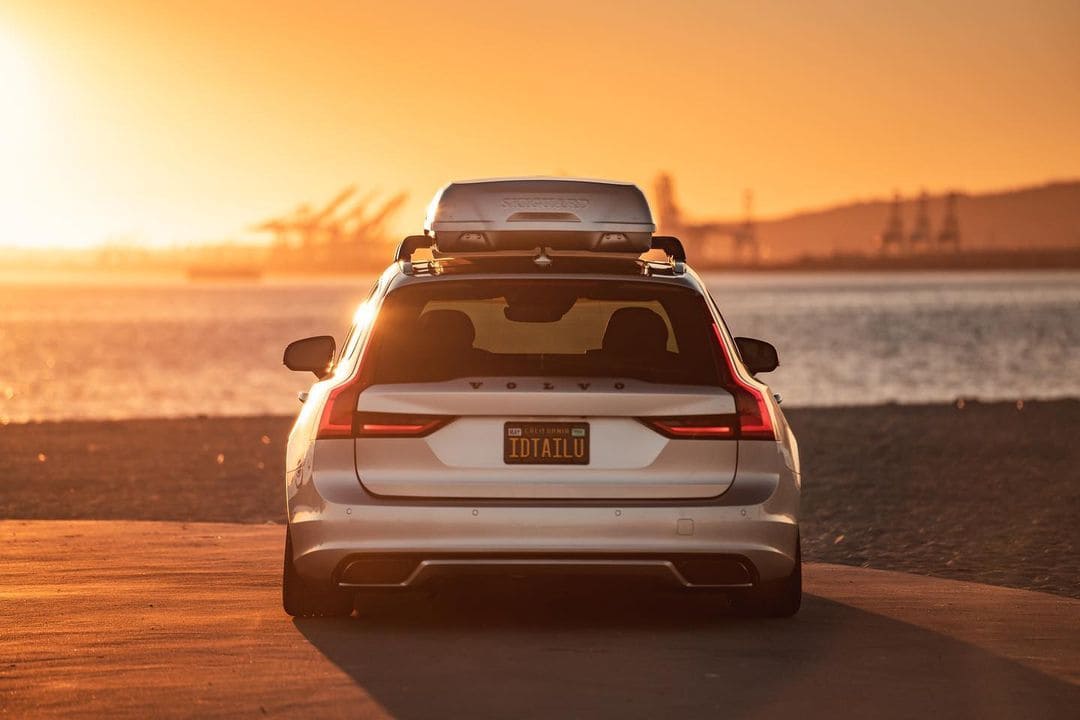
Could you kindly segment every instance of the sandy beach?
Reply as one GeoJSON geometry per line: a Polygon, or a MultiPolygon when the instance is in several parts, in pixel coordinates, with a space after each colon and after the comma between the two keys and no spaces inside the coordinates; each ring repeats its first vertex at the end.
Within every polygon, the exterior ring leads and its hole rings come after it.
{"type": "MultiPolygon", "coordinates": [[[[799,438],[804,468],[803,548],[806,560],[893,570],[1044,591],[1080,599],[1080,555],[1075,522],[1080,515],[1080,463],[1080,400],[1061,401],[923,406],[897,406],[787,410],[799,438]]],[[[93,519],[265,523],[283,523],[282,483],[284,443],[292,418],[265,416],[14,424],[0,428],[0,469],[7,481],[0,497],[0,519],[93,519]]]]}

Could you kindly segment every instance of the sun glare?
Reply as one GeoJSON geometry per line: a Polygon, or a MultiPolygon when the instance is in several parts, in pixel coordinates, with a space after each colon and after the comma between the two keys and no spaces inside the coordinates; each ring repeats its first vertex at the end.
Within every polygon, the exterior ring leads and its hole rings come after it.
{"type": "Polygon", "coordinates": [[[38,98],[38,82],[30,57],[23,47],[9,36],[0,34],[0,211],[6,219],[5,226],[0,233],[0,245],[10,245],[34,247],[41,238],[41,230],[34,213],[43,204],[39,178],[43,161],[41,142],[42,127],[38,98]]]}
{"type": "Polygon", "coordinates": [[[372,303],[365,301],[359,305],[354,314],[353,321],[359,330],[367,327],[374,317],[375,312],[375,308],[372,303]]]}
{"type": "Polygon", "coordinates": [[[0,35],[0,115],[0,142],[16,147],[32,127],[35,102],[35,84],[32,69],[26,53],[10,38],[0,35]]]}

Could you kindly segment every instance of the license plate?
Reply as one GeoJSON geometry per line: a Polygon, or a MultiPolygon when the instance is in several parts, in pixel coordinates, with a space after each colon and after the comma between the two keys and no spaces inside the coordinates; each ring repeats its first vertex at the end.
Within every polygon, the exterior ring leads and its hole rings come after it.
{"type": "Polygon", "coordinates": [[[504,463],[509,464],[556,464],[585,465],[589,463],[589,424],[582,422],[506,422],[504,426],[504,463]]]}

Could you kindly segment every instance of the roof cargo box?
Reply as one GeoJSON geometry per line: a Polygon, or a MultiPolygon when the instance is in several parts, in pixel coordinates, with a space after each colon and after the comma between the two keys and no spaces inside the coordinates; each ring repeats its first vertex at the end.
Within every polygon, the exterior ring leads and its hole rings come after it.
{"type": "Polygon", "coordinates": [[[647,201],[639,188],[631,183],[557,178],[522,178],[453,182],[437,192],[428,209],[425,231],[433,235],[438,252],[452,253],[531,249],[545,247],[557,250],[578,250],[627,253],[642,253],[648,250],[655,227],[647,201]]]}

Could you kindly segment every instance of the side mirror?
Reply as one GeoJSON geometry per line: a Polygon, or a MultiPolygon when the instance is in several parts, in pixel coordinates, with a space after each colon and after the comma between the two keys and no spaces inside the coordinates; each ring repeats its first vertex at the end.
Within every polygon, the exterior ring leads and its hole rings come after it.
{"type": "Polygon", "coordinates": [[[295,341],[289,344],[284,351],[283,362],[288,369],[295,371],[309,371],[313,373],[320,379],[327,377],[331,366],[336,348],[334,337],[324,335],[307,338],[295,341]]]}
{"type": "Polygon", "coordinates": [[[735,341],[746,368],[753,374],[771,372],[779,366],[778,352],[772,344],[761,340],[745,337],[736,337],[735,341]]]}

